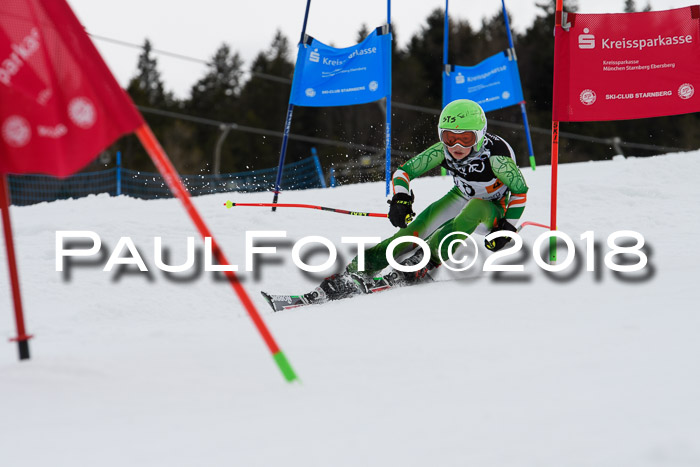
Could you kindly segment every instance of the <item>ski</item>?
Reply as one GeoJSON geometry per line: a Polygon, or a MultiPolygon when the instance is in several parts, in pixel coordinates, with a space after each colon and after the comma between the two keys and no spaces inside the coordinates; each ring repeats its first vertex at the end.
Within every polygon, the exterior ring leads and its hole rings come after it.
{"type": "Polygon", "coordinates": [[[320,304],[353,297],[360,295],[364,295],[382,292],[394,288],[409,286],[434,280],[428,274],[414,282],[406,282],[403,275],[395,273],[397,271],[392,271],[385,275],[367,279],[355,274],[350,274],[350,278],[358,286],[357,291],[353,293],[347,292],[331,298],[318,286],[314,291],[305,294],[295,295],[273,294],[261,291],[261,293],[271,307],[275,312],[309,305],[320,304]]]}
{"type": "MultiPolygon", "coordinates": [[[[261,290],[262,295],[275,312],[307,305],[312,304],[312,300],[310,300],[303,295],[290,295],[270,294],[261,290]]],[[[314,301],[313,303],[325,303],[325,301],[314,301]]]]}

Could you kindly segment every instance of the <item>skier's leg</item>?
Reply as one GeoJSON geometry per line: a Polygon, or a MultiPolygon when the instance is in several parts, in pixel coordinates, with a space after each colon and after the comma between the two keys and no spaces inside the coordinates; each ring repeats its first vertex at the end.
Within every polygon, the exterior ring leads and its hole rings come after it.
{"type": "MultiPolygon", "coordinates": [[[[430,259],[426,266],[416,271],[410,272],[395,270],[390,271],[387,275],[383,276],[382,281],[392,286],[399,286],[415,284],[430,279],[430,273],[441,264],[441,258],[448,258],[447,253],[449,242],[445,242],[442,247],[441,256],[437,253],[440,243],[448,234],[455,232],[462,232],[471,234],[481,223],[490,228],[496,219],[502,216],[503,209],[492,202],[479,199],[474,199],[469,201],[462,211],[454,218],[449,220],[444,223],[426,239],[430,249],[430,259]]],[[[418,249],[414,254],[400,263],[405,266],[414,266],[423,260],[424,254],[422,249],[418,249]]],[[[364,281],[366,289],[367,287],[368,281],[364,281]]]]}
{"type": "MultiPolygon", "coordinates": [[[[468,201],[461,194],[458,188],[454,187],[448,193],[425,209],[406,227],[399,230],[392,236],[384,240],[375,246],[365,251],[365,274],[370,275],[385,268],[388,264],[386,257],[386,250],[390,242],[401,236],[413,236],[425,239],[443,224],[450,220],[461,212],[468,201]]],[[[394,248],[394,258],[398,257],[414,248],[411,243],[405,243],[394,248]]],[[[347,271],[353,273],[357,272],[357,257],[347,266],[347,271]]]]}
{"type": "Polygon", "coordinates": [[[503,214],[503,207],[495,202],[479,199],[471,199],[457,216],[449,220],[427,238],[427,241],[431,251],[431,261],[439,263],[441,258],[447,258],[449,241],[444,242],[441,251],[437,252],[441,241],[449,234],[455,232],[462,232],[468,234],[472,234],[477,227],[482,224],[489,229],[493,228],[496,222],[503,214]]]}

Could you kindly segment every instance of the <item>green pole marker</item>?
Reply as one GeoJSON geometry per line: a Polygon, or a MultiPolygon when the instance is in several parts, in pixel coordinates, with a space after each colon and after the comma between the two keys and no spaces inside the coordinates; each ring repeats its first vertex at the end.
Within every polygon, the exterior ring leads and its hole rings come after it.
{"type": "Polygon", "coordinates": [[[550,264],[555,264],[557,259],[556,250],[556,243],[557,237],[551,236],[549,240],[550,254],[550,264]]]}
{"type": "Polygon", "coordinates": [[[298,378],[291,365],[282,351],[281,350],[274,354],[273,353],[273,357],[285,378],[288,382],[292,382],[299,379],[298,378]]]}
{"type": "Polygon", "coordinates": [[[536,169],[535,157],[534,156],[530,156],[529,158],[531,167],[534,172],[536,169]]]}

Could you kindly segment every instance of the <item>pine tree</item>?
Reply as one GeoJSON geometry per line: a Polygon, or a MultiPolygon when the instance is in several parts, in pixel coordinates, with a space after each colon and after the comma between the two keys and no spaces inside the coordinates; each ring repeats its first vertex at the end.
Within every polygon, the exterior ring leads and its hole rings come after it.
{"type": "MultiPolygon", "coordinates": [[[[405,76],[406,79],[416,79],[420,85],[414,87],[412,91],[412,101],[417,104],[437,108],[441,106],[441,94],[442,80],[440,71],[443,63],[443,40],[444,10],[438,8],[432,11],[419,33],[412,37],[407,48],[407,60],[416,62],[418,66],[413,68],[420,73],[417,75],[405,76]]],[[[460,42],[468,38],[459,38],[460,42]]],[[[451,43],[456,46],[457,40],[451,43]]]]}
{"type": "MultiPolygon", "coordinates": [[[[238,99],[242,85],[243,69],[243,62],[238,52],[232,52],[230,46],[224,43],[217,50],[207,65],[206,73],[191,89],[189,98],[184,105],[184,110],[189,114],[217,121],[228,123],[235,123],[240,117],[241,113],[238,99]]],[[[231,144],[237,133],[231,133],[221,134],[226,129],[208,125],[198,125],[193,132],[196,144],[192,149],[196,157],[192,157],[189,162],[199,171],[209,171],[215,168],[216,150],[219,139],[224,136],[221,148],[221,160],[226,161],[231,159],[231,144]]],[[[233,167],[227,163],[223,168],[223,172],[230,171],[233,167]]]]}
{"type": "MultiPolygon", "coordinates": [[[[143,50],[138,58],[136,75],[130,81],[127,91],[136,105],[163,110],[173,110],[177,104],[172,93],[166,91],[158,66],[157,60],[153,55],[153,50],[150,40],[145,39],[143,50]]],[[[124,166],[131,169],[153,171],[154,167],[150,159],[134,136],[120,139],[119,146],[124,148],[124,166]]],[[[172,119],[162,116],[145,113],[144,117],[156,136],[162,144],[167,153],[177,153],[179,147],[171,145],[166,137],[167,129],[171,127],[174,123],[172,119]]]]}
{"type": "Polygon", "coordinates": [[[370,33],[372,31],[370,31],[365,23],[364,22],[361,26],[360,30],[358,31],[357,36],[356,42],[359,43],[365,39],[370,33]]]}
{"type": "Polygon", "coordinates": [[[153,106],[159,106],[172,103],[173,99],[171,94],[167,94],[164,89],[164,85],[159,71],[157,65],[157,61],[152,55],[152,46],[150,40],[146,39],[144,43],[143,50],[138,59],[137,70],[137,74],[131,80],[127,89],[129,93],[137,104],[153,106]]]}
{"type": "MultiPolygon", "coordinates": [[[[240,104],[243,111],[240,122],[245,125],[280,132],[284,127],[294,65],[290,60],[291,50],[288,39],[278,30],[268,50],[259,53],[251,67],[251,78],[243,85],[240,95],[240,104]],[[288,83],[267,79],[265,75],[288,79],[288,83]]],[[[236,133],[235,138],[235,159],[230,162],[242,170],[274,167],[277,163],[281,146],[281,139],[247,133],[236,133]]],[[[298,144],[291,140],[288,147],[293,159],[298,144]]],[[[298,128],[294,122],[292,129],[293,133],[298,128]]]]}
{"type": "Polygon", "coordinates": [[[243,68],[243,62],[238,53],[232,53],[230,47],[226,44],[222,44],[217,51],[207,66],[207,73],[192,87],[190,100],[188,107],[194,113],[212,119],[225,121],[232,120],[236,116],[235,108],[242,84],[243,68]]]}

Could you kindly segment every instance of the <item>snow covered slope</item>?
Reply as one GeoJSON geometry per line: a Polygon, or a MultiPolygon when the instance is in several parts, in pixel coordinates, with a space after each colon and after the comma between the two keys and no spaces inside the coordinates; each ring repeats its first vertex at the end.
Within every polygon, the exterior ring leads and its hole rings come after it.
{"type": "MultiPolygon", "coordinates": [[[[177,200],[148,201],[100,196],[12,209],[28,330],[37,337],[31,341],[32,361],[17,363],[15,344],[6,344],[0,354],[0,466],[214,466],[389,466],[700,466],[700,316],[696,303],[700,258],[697,206],[700,152],[649,158],[570,164],[560,166],[559,229],[575,239],[579,261],[562,273],[544,274],[531,257],[532,244],[543,229],[528,227],[521,232],[527,250],[517,258],[526,271],[496,275],[473,270],[457,279],[441,270],[437,283],[272,314],[258,290],[292,294],[309,290],[326,274],[304,274],[291,263],[292,243],[307,235],[323,235],[339,246],[338,268],[352,257],[352,248],[339,242],[342,236],[390,236],[394,230],[386,220],[296,209],[224,208],[224,201],[270,202],[269,193],[196,197],[195,202],[231,261],[239,265],[243,282],[303,382],[287,385],[228,284],[201,270],[168,275],[154,267],[154,237],[161,236],[170,253],[169,264],[185,262],[187,237],[197,235],[177,200]],[[615,274],[603,265],[609,233],[631,229],[644,235],[650,262],[639,274],[615,274]],[[77,261],[66,273],[55,272],[55,236],[57,230],[89,230],[100,234],[103,258],[77,261]],[[253,273],[245,273],[245,232],[249,230],[285,230],[288,238],[269,241],[278,246],[278,254],[266,256],[253,273]],[[132,238],[151,272],[141,273],[135,267],[103,273],[104,263],[123,235],[132,238]],[[587,230],[596,233],[597,271],[586,272],[585,243],[578,237],[587,230]]],[[[383,183],[284,193],[279,201],[316,204],[362,211],[386,211],[383,183]]],[[[524,220],[549,223],[549,166],[523,172],[531,188],[524,220]]],[[[15,336],[4,249],[0,255],[0,337],[15,336]]],[[[450,189],[451,179],[437,177],[414,181],[417,211],[450,189]]],[[[316,265],[327,258],[320,252],[308,260],[316,265]]]]}

